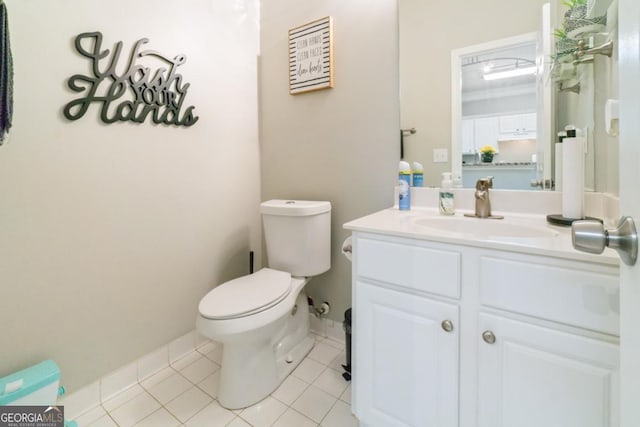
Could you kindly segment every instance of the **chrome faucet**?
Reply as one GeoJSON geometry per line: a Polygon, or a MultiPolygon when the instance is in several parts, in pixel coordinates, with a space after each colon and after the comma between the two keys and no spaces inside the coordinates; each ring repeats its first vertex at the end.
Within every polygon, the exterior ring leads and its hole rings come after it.
{"type": "Polygon", "coordinates": [[[489,177],[477,179],[476,190],[474,193],[475,201],[475,214],[465,214],[465,216],[480,218],[500,219],[504,218],[501,216],[496,216],[492,215],[491,211],[490,194],[489,190],[493,187],[493,177],[489,177]]]}

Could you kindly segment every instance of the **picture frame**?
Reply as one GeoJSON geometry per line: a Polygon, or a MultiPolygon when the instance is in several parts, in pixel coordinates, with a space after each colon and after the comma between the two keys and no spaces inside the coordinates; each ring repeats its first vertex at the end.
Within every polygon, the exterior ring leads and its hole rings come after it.
{"type": "Polygon", "coordinates": [[[289,94],[294,95],[313,91],[334,88],[333,39],[333,20],[330,15],[294,28],[290,29],[288,33],[289,65],[289,94]]]}

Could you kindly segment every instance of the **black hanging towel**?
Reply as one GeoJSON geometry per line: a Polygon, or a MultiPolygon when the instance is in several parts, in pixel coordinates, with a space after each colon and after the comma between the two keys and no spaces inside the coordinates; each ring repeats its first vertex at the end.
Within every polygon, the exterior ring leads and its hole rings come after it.
{"type": "Polygon", "coordinates": [[[7,8],[4,1],[0,0],[0,145],[2,145],[12,124],[13,100],[13,64],[10,43],[7,8]]]}

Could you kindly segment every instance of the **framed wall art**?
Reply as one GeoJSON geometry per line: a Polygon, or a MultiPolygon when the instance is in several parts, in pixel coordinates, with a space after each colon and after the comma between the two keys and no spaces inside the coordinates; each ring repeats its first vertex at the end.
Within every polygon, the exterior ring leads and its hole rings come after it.
{"type": "Polygon", "coordinates": [[[332,88],[334,84],[333,77],[333,22],[332,17],[328,16],[289,30],[289,91],[291,95],[324,89],[332,88]]]}

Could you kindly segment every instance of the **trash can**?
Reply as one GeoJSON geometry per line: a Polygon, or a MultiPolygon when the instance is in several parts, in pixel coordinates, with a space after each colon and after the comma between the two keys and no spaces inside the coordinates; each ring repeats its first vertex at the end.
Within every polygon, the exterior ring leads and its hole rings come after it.
{"type": "Polygon", "coordinates": [[[346,337],[345,341],[346,347],[346,364],[342,366],[345,371],[342,375],[345,380],[350,381],[351,379],[351,348],[352,326],[352,309],[350,308],[345,311],[344,317],[343,328],[345,332],[346,337]]]}

